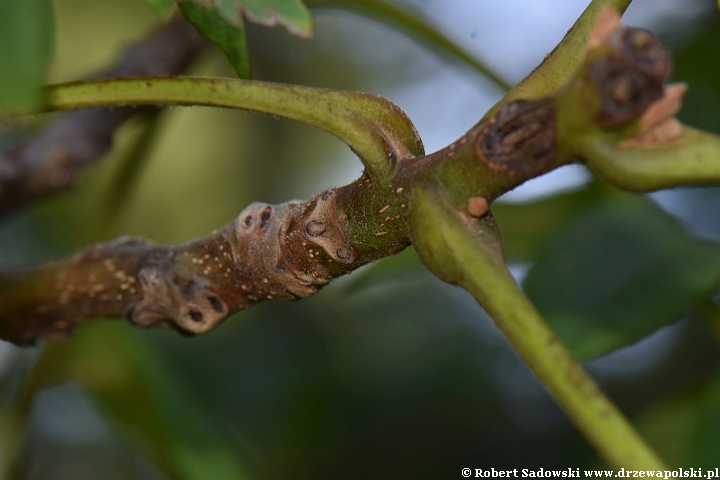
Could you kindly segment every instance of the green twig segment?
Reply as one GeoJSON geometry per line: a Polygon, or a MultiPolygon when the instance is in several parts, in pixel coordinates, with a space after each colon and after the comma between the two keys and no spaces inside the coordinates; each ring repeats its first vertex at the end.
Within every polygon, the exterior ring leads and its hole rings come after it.
{"type": "Polygon", "coordinates": [[[200,78],[196,77],[166,78],[144,78],[83,81],[49,86],[46,111],[65,110],[103,106],[154,105],[201,105],[243,109],[276,115],[304,122],[331,133],[350,146],[366,166],[373,182],[379,186],[386,185],[391,177],[395,161],[424,154],[423,145],[415,128],[404,112],[391,102],[381,97],[365,93],[331,90],[302,86],[221,78],[200,78]]]}
{"type": "Polygon", "coordinates": [[[418,15],[408,12],[405,8],[401,8],[385,0],[312,0],[305,2],[312,7],[339,7],[354,11],[365,16],[401,29],[440,52],[463,62],[489,79],[500,88],[505,91],[510,90],[511,85],[482,61],[470,55],[430,25],[418,15]]]}
{"type": "Polygon", "coordinates": [[[579,429],[607,462],[614,468],[665,470],[663,463],[647,445],[621,413],[603,394],[552,333],[509,273],[497,246],[501,241],[491,216],[479,221],[454,208],[432,187],[419,186],[413,190],[410,201],[413,243],[423,263],[439,277],[468,290],[494,320],[518,353],[564,409],[579,429]]]}
{"type": "Polygon", "coordinates": [[[622,14],[633,0],[593,0],[570,29],[562,40],[535,70],[516,86],[485,114],[485,118],[489,118],[496,113],[502,105],[521,98],[533,99],[542,97],[551,94],[568,82],[581,64],[585,56],[585,45],[598,17],[605,6],[612,6],[622,14]]]}
{"type": "Polygon", "coordinates": [[[681,135],[677,140],[667,144],[659,144],[654,147],[624,147],[616,141],[606,139],[600,135],[589,135],[581,141],[581,152],[595,170],[614,185],[629,191],[645,192],[687,185],[707,184],[720,182],[720,137],[683,125],[681,135]]]}

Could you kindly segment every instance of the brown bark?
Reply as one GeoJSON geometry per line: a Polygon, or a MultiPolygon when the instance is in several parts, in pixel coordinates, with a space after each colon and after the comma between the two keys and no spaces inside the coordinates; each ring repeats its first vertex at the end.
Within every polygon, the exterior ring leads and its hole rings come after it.
{"type": "Polygon", "coordinates": [[[398,252],[408,245],[401,215],[402,207],[391,208],[355,201],[369,189],[367,177],[342,188],[327,190],[306,201],[292,201],[277,205],[253,203],[241,212],[238,218],[213,235],[185,244],[158,246],[141,239],[122,238],[111,243],[96,245],[68,259],[46,265],[34,270],[0,276],[0,337],[18,344],[31,344],[41,337],[60,337],[68,334],[84,321],[95,318],[124,316],[129,322],[141,327],[169,327],[191,335],[210,331],[230,314],[265,300],[294,300],[310,296],[331,280],[377,258],[398,252]],[[376,222],[367,222],[367,209],[377,210],[376,216],[385,218],[381,225],[387,226],[381,248],[358,250],[341,226],[341,222],[366,221],[371,229],[376,222]]]}

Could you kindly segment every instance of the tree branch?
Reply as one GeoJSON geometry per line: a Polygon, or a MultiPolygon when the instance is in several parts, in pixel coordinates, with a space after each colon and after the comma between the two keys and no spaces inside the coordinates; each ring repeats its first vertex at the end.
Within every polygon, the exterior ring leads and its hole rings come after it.
{"type": "MultiPolygon", "coordinates": [[[[34,138],[0,155],[0,214],[9,210],[37,199],[72,187],[78,173],[83,167],[105,155],[112,148],[112,135],[124,122],[145,109],[127,107],[110,109],[96,108],[64,113],[52,121],[34,138]]],[[[166,24],[140,44],[128,49],[119,63],[96,77],[98,78],[144,76],[148,75],[165,76],[177,75],[183,71],[207,43],[188,22],[179,18],[166,24]]]]}
{"type": "MultiPolygon", "coordinates": [[[[188,244],[157,247],[142,240],[125,239],[92,248],[72,258],[29,271],[0,275],[0,337],[27,344],[42,336],[64,335],[88,318],[123,315],[136,326],[170,326],[192,334],[208,331],[234,311],[264,300],[290,300],[310,296],[330,280],[368,262],[400,251],[412,242],[424,263],[443,280],[463,286],[484,306],[518,351],[587,437],[615,468],[665,469],[660,461],[549,331],[507,271],[498,229],[487,205],[501,194],[528,180],[567,163],[584,161],[604,173],[602,149],[614,148],[630,157],[659,155],[671,147],[674,155],[693,154],[704,162],[687,167],[696,173],[674,177],[676,184],[720,178],[720,141],[702,133],[703,142],[681,129],[666,130],[664,126],[673,125],[677,101],[662,84],[669,68],[669,55],[644,31],[621,28],[616,12],[589,8],[585,23],[592,15],[599,16],[582,63],[562,86],[541,80],[525,82],[457,141],[441,151],[425,156],[410,124],[388,104],[360,95],[248,82],[137,79],[129,81],[87,83],[56,87],[49,108],[84,106],[151,102],[189,104],[188,93],[216,105],[260,109],[298,118],[335,133],[360,154],[368,170],[349,186],[328,190],[308,200],[277,205],[252,204],[220,232],[188,244]],[[326,100],[306,117],[303,105],[313,105],[318,98],[326,100]]],[[[638,177],[630,168],[624,184],[634,188],[654,171],[649,165],[638,177]]],[[[575,66],[568,55],[562,55],[562,67],[575,66]]]]}
{"type": "MultiPolygon", "coordinates": [[[[616,13],[593,39],[596,44],[569,82],[549,96],[505,102],[490,118],[484,118],[457,141],[432,155],[422,155],[422,146],[411,123],[392,103],[371,95],[229,79],[168,79],[148,78],[71,83],[52,87],[47,109],[59,109],[136,104],[201,104],[258,110],[301,120],[329,131],[348,143],[367,165],[366,174],[350,185],[324,192],[304,202],[288,202],[280,205],[252,204],[219,233],[188,244],[158,247],[141,240],[124,240],[91,248],[73,258],[25,272],[0,274],[0,337],[28,344],[40,337],[64,335],[88,318],[123,316],[138,326],[171,326],[192,334],[210,330],[231,313],[263,300],[290,300],[308,296],[332,279],[371,261],[396,253],[411,243],[407,212],[413,209],[410,192],[433,184],[455,208],[480,218],[494,199],[529,179],[571,162],[586,160],[601,173],[603,157],[587,149],[595,140],[633,154],[657,155],[666,150],[668,140],[680,155],[684,152],[698,153],[694,137],[662,138],[640,146],[626,141],[645,135],[643,118],[664,102],[663,80],[669,67],[669,56],[645,31],[622,28],[616,13]]],[[[720,159],[708,159],[700,173],[710,179],[720,171],[720,159]]],[[[678,184],[698,177],[678,177],[678,184]]],[[[632,185],[632,175],[622,180],[632,185]]],[[[677,109],[669,108],[670,120],[677,109]]]]}
{"type": "Polygon", "coordinates": [[[165,326],[190,334],[207,332],[231,313],[265,300],[293,300],[308,297],[332,279],[371,261],[397,253],[407,246],[406,201],[401,189],[396,190],[394,201],[383,206],[385,199],[373,194],[374,187],[366,175],[346,187],[326,191],[304,202],[292,201],[277,205],[252,203],[235,220],[213,235],[182,245],[156,246],[144,240],[124,238],[108,244],[97,245],[71,258],[30,271],[0,274],[0,337],[19,344],[33,343],[37,338],[65,336],[81,323],[91,318],[124,316],[129,322],[142,327],[165,326]],[[382,240],[372,244],[366,237],[382,240]],[[352,221],[356,228],[347,228],[352,221]]]}

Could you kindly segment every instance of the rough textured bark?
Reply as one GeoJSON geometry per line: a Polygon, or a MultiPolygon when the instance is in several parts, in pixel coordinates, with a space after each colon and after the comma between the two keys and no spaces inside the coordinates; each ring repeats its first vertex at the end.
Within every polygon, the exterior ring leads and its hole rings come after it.
{"type": "MultiPolygon", "coordinates": [[[[5,152],[0,155],[0,213],[50,194],[72,187],[79,171],[86,165],[104,156],[111,149],[113,133],[129,118],[147,109],[127,107],[110,109],[96,108],[64,113],[53,120],[34,138],[5,152]]],[[[101,78],[145,76],[170,76],[180,74],[207,43],[188,22],[179,18],[166,24],[142,43],[128,49],[120,62],[97,77],[101,78]]]]}
{"type": "Polygon", "coordinates": [[[306,201],[292,201],[276,205],[253,203],[241,212],[238,218],[210,236],[182,245],[157,246],[142,239],[121,238],[111,243],[96,245],[70,258],[30,271],[0,275],[0,337],[19,344],[33,343],[37,338],[65,336],[84,321],[94,318],[122,316],[139,327],[168,326],[190,335],[207,332],[233,312],[266,300],[294,300],[310,296],[334,278],[373,260],[399,252],[409,244],[405,224],[406,209],[401,188],[395,203],[380,206],[377,197],[366,193],[373,188],[368,178],[364,176],[348,186],[327,190],[306,201]],[[384,239],[381,246],[368,245],[359,238],[366,235],[384,239]],[[341,226],[350,222],[364,226],[348,236],[341,226]]]}

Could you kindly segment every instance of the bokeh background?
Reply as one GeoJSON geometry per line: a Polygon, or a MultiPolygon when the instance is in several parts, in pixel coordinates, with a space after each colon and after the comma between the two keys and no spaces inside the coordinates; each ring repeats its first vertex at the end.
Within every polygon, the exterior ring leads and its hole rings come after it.
{"type": "MultiPolygon", "coordinates": [[[[24,349],[0,343],[4,467],[9,477],[35,479],[161,479],[165,478],[350,479],[461,479],[461,468],[599,468],[602,463],[472,299],[423,270],[411,249],[334,282],[315,297],[290,304],[265,304],[235,315],[213,332],[188,340],[171,331],[135,331],[120,322],[106,321],[83,328],[71,341],[24,349]]],[[[631,198],[597,182],[585,167],[566,167],[504,195],[497,212],[515,274],[554,320],[554,328],[575,350],[589,370],[672,466],[712,468],[720,466],[720,319],[711,300],[720,279],[716,242],[720,240],[720,188],[688,188],[631,198]],[[607,288],[637,294],[611,297],[620,313],[596,305],[590,292],[607,288]],[[668,306],[664,302],[686,277],[694,290],[668,306]],[[568,319],[552,309],[563,300],[588,317],[568,319]],[[655,256],[628,272],[622,270],[651,248],[655,256]],[[625,217],[602,209],[611,204],[632,212],[625,217]],[[668,280],[658,291],[657,278],[668,280]]],[[[0,267],[9,268],[60,258],[91,243],[126,235],[142,236],[162,243],[187,241],[222,227],[252,201],[278,202],[306,197],[357,178],[362,165],[341,142],[311,127],[278,118],[230,110],[171,107],[122,127],[109,158],[86,170],[77,189],[27,207],[0,223],[0,267]]],[[[476,71],[383,24],[341,9],[318,9],[315,13],[315,38],[303,41],[281,29],[247,24],[254,79],[378,93],[399,105],[412,118],[429,152],[447,145],[469,129],[503,92],[476,71]]],[[[579,0],[406,0],[401,3],[509,81],[518,82],[554,47],[587,4],[579,0]]],[[[681,120],[720,134],[720,14],[713,0],[635,0],[624,20],[652,30],[677,57],[673,77],[690,84],[681,120]]],[[[55,0],[56,50],[48,81],[71,81],[101,70],[160,23],[144,0],[55,0]]],[[[194,63],[190,74],[234,76],[222,54],[210,50],[194,63]]],[[[4,148],[42,126],[43,117],[0,127],[0,146],[4,148]]]]}

